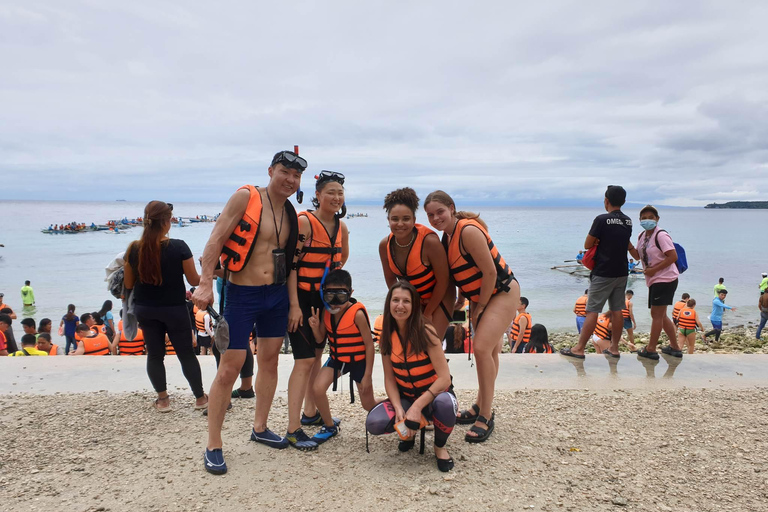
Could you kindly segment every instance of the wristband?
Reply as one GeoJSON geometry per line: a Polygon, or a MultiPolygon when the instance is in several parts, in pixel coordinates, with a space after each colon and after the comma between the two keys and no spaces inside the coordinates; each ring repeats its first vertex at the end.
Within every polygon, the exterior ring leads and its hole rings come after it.
{"type": "Polygon", "coordinates": [[[414,431],[419,430],[421,426],[419,422],[416,422],[405,418],[404,422],[405,426],[414,431]]]}

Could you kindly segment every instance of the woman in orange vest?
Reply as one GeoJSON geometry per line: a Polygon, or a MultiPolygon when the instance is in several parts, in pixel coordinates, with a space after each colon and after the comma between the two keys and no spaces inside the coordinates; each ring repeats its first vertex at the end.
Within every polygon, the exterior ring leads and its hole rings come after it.
{"type": "Polygon", "coordinates": [[[595,329],[592,338],[592,342],[596,349],[596,353],[602,353],[606,355],[612,356],[609,350],[612,332],[612,320],[610,312],[600,313],[598,317],[595,329]]]}
{"type": "Polygon", "coordinates": [[[455,287],[451,282],[445,248],[441,244],[437,234],[431,229],[415,222],[419,199],[414,190],[407,187],[390,192],[385,198],[384,204],[391,233],[379,243],[379,253],[385,280],[388,288],[398,280],[404,280],[413,284],[420,296],[420,304],[425,322],[434,326],[440,340],[444,337],[446,329],[452,320],[456,298],[455,287]]]}
{"type": "Polygon", "coordinates": [[[38,335],[37,340],[37,349],[48,353],[49,356],[53,356],[58,355],[58,345],[52,343],[51,334],[43,332],[38,335]]]}
{"type": "Polygon", "coordinates": [[[398,447],[401,452],[409,451],[415,444],[415,435],[428,420],[434,423],[434,448],[438,469],[443,472],[451,471],[455,463],[446,449],[446,444],[455,424],[457,404],[452,388],[450,371],[442,349],[441,341],[431,325],[425,323],[421,312],[419,295],[415,287],[406,281],[397,281],[390,289],[385,301],[383,327],[380,343],[385,387],[388,398],[372,409],[366,420],[366,430],[374,435],[393,433],[397,427],[402,440],[398,447]]]}
{"type": "MultiPolygon", "coordinates": [[[[322,418],[315,403],[313,389],[317,374],[320,369],[325,340],[317,344],[308,322],[313,309],[322,311],[325,307],[320,291],[322,283],[329,272],[342,267],[349,257],[348,228],[342,220],[346,213],[344,190],[345,177],[341,173],[325,170],[316,175],[315,195],[311,202],[316,209],[298,213],[300,255],[296,265],[297,273],[298,300],[302,313],[303,321],[294,332],[289,332],[294,362],[294,367],[289,383],[289,395],[302,397],[297,400],[289,400],[289,407],[301,407],[302,400],[305,413],[301,413],[300,425],[322,425],[322,418]]],[[[292,418],[299,418],[300,409],[289,411],[289,428],[294,429],[292,418]]]]}
{"type": "Polygon", "coordinates": [[[576,316],[576,320],[577,330],[580,334],[583,325],[586,318],[586,307],[588,299],[588,289],[586,289],[583,295],[578,298],[574,306],[573,312],[576,316]]]}
{"type": "Polygon", "coordinates": [[[484,442],[493,431],[494,417],[492,407],[496,377],[498,373],[502,336],[514,317],[520,298],[520,287],[512,272],[491,239],[486,226],[475,213],[457,211],[454,202],[448,194],[442,191],[434,191],[427,196],[424,207],[431,225],[443,233],[443,245],[447,247],[449,268],[453,279],[462,294],[471,301],[470,316],[479,387],[476,403],[467,411],[462,412],[457,421],[461,424],[475,423],[465,437],[467,442],[484,442]]]}
{"type": "Polygon", "coordinates": [[[526,346],[525,353],[541,353],[552,354],[554,351],[552,346],[548,340],[548,333],[545,326],[541,324],[536,324],[531,327],[530,340],[526,346]]]}
{"type": "Polygon", "coordinates": [[[695,337],[697,328],[703,332],[704,328],[695,309],[696,301],[693,299],[689,299],[686,304],[686,307],[682,308],[678,317],[678,323],[679,331],[678,344],[682,347],[684,343],[687,344],[689,354],[693,354],[695,347],[695,337]]]}

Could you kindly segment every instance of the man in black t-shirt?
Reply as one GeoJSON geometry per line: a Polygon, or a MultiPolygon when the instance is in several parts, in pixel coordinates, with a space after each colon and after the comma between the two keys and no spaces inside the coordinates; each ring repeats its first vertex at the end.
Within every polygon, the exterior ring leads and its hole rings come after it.
{"type": "MultiPolygon", "coordinates": [[[[589,250],[596,244],[595,265],[590,276],[586,317],[577,345],[570,349],[562,349],[561,354],[583,360],[586,345],[594,331],[598,317],[607,301],[611,312],[613,325],[621,325],[623,321],[622,310],[625,306],[624,299],[628,273],[628,260],[627,253],[634,248],[630,241],[632,230],[632,220],[620,211],[626,199],[626,191],[621,187],[612,185],[607,188],[603,205],[608,213],[599,215],[595,218],[585,242],[585,249],[589,250]]],[[[613,329],[610,348],[602,352],[614,358],[619,358],[618,344],[622,333],[622,329],[613,329]]]]}

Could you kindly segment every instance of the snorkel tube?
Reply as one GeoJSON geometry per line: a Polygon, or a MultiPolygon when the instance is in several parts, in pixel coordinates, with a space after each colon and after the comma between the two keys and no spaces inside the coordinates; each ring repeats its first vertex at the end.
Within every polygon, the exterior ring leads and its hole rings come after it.
{"type": "MultiPolygon", "coordinates": [[[[297,189],[296,196],[296,200],[300,205],[303,201],[304,194],[299,185],[299,188],[297,189]]],[[[294,153],[299,156],[299,147],[298,145],[294,145],[294,153]]]]}

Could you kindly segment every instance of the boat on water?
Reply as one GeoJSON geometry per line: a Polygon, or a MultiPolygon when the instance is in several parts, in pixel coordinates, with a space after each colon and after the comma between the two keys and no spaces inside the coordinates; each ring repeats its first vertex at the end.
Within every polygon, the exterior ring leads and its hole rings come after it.
{"type": "MultiPolygon", "coordinates": [[[[577,262],[574,260],[564,260],[565,265],[558,265],[551,267],[552,270],[556,270],[577,277],[584,277],[589,278],[591,271],[582,264],[577,262]]],[[[636,267],[630,271],[629,276],[635,278],[644,275],[642,268],[636,267]]]]}

